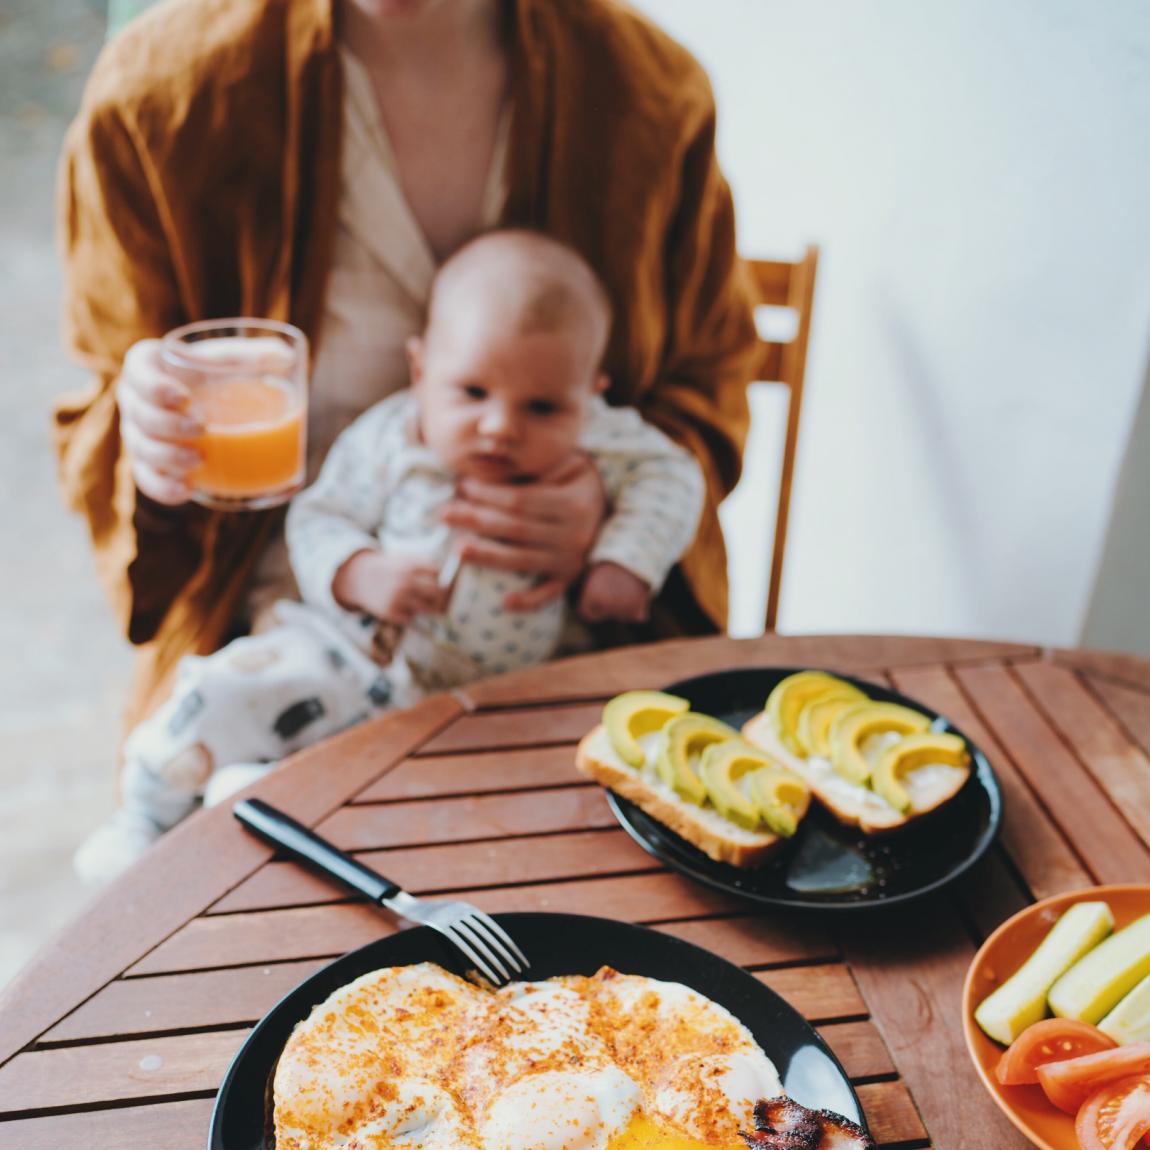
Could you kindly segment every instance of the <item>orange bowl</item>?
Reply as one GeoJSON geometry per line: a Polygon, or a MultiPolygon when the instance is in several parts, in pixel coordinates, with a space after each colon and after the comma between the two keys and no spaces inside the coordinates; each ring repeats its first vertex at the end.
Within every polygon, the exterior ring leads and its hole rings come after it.
{"type": "Polygon", "coordinates": [[[1042,1150],[1078,1150],[1073,1117],[1053,1107],[1038,1085],[1004,1086],[998,1082],[994,1071],[1004,1048],[984,1034],[972,1017],[978,1004],[1021,966],[1069,905],[1085,901],[1105,901],[1110,907],[1118,930],[1150,911],[1150,885],[1129,884],[1092,887],[1047,898],[1022,910],[999,926],[979,949],[967,973],[963,993],[963,1025],[966,1044],[978,1074],[998,1106],[1025,1136],[1042,1150]]]}

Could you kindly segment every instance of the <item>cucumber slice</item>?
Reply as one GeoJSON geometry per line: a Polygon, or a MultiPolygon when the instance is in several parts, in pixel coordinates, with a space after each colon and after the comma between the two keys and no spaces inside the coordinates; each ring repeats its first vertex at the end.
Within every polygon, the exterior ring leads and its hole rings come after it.
{"type": "Polygon", "coordinates": [[[1067,909],[1029,958],[1010,978],[987,997],[974,1012],[975,1020],[987,1035],[1000,1043],[1009,1044],[1027,1027],[1040,1020],[1046,1014],[1047,994],[1059,978],[1110,933],[1113,927],[1113,916],[1106,902],[1080,902],[1067,909]]]}
{"type": "Polygon", "coordinates": [[[1148,975],[1115,1006],[1098,1025],[1099,1029],[1120,1044],[1139,1042],[1150,1042],[1150,975],[1148,975]]]}
{"type": "Polygon", "coordinates": [[[1150,972],[1150,915],[1145,915],[1113,935],[1069,969],[1050,989],[1048,1002],[1055,1015],[1096,1024],[1150,972]]]}

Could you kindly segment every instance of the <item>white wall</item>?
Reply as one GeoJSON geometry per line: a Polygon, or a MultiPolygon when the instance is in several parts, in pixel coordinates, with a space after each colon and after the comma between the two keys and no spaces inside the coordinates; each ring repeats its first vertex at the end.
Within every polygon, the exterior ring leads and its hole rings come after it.
{"type": "MultiPolygon", "coordinates": [[[[736,194],[742,247],[747,254],[792,256],[809,240],[823,248],[780,627],[783,631],[916,631],[1074,643],[1078,638],[1106,529],[1115,482],[1142,383],[1150,328],[1150,2],[1125,0],[638,0],[645,10],[700,57],[713,79],[720,113],[720,157],[736,194]]],[[[761,615],[750,556],[736,554],[735,630],[750,630],[761,615]]],[[[759,496],[732,513],[742,541],[771,519],[759,496]]],[[[756,455],[773,455],[778,429],[762,418],[756,455]]]]}

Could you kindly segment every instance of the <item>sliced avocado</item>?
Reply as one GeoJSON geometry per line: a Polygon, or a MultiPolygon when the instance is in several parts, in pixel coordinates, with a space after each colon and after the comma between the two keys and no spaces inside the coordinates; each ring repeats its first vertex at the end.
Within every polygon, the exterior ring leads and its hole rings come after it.
{"type": "Polygon", "coordinates": [[[1050,1007],[1055,1015],[1096,1024],[1129,992],[1150,973],[1150,915],[1145,915],[1108,938],[1063,974],[1051,988],[1048,997],[1050,1007]]]}
{"type": "Polygon", "coordinates": [[[738,732],[720,721],[705,715],[688,712],[672,719],[661,729],[659,750],[656,761],[657,770],[663,781],[687,801],[701,806],[707,798],[706,788],[697,772],[697,764],[704,750],[712,744],[739,737],[738,732]]]}
{"type": "Polygon", "coordinates": [[[1121,1045],[1136,1042],[1150,1042],[1150,975],[1148,975],[1115,1006],[1098,1024],[1098,1028],[1121,1045]]]}
{"type": "Polygon", "coordinates": [[[974,1013],[975,1021],[990,1038],[1008,1045],[1027,1027],[1041,1019],[1046,1013],[1047,993],[1060,976],[1111,932],[1114,917],[1105,901],[1079,902],[1065,912],[1022,966],[978,1006],[974,1013]]]}
{"type": "Polygon", "coordinates": [[[903,736],[929,729],[930,719],[924,714],[896,704],[867,701],[851,705],[840,713],[834,721],[829,736],[832,766],[843,777],[854,784],[865,785],[883,747],[875,748],[874,743],[880,743],[883,736],[891,734],[903,736]]]}
{"type": "Polygon", "coordinates": [[[830,758],[829,733],[834,719],[844,710],[854,703],[866,701],[867,697],[858,689],[845,682],[816,697],[803,706],[797,719],[796,738],[808,756],[813,755],[823,758],[830,758]]]}
{"type": "Polygon", "coordinates": [[[719,813],[736,824],[752,830],[760,826],[761,818],[757,806],[740,785],[740,781],[747,774],[772,765],[764,754],[740,739],[713,743],[704,750],[699,765],[699,774],[703,781],[709,799],[719,813]]]}
{"type": "Polygon", "coordinates": [[[748,778],[748,789],[757,806],[761,818],[773,832],[785,838],[792,837],[797,829],[799,820],[806,812],[810,799],[810,791],[802,781],[789,772],[773,765],[755,772],[748,778]]]}
{"type": "Polygon", "coordinates": [[[842,682],[829,674],[818,671],[802,671],[786,677],[778,683],[770,693],[766,702],[765,709],[775,731],[782,743],[797,755],[806,756],[797,738],[797,723],[800,712],[806,704],[842,682]]]}
{"type": "Polygon", "coordinates": [[[954,734],[929,731],[905,736],[897,743],[882,753],[872,773],[870,783],[873,790],[900,812],[904,812],[912,806],[910,796],[901,782],[902,777],[914,770],[932,763],[940,763],[957,767],[965,766],[969,757],[964,740],[954,734]]]}
{"type": "Polygon", "coordinates": [[[647,758],[638,740],[642,736],[659,730],[675,715],[685,713],[689,708],[688,700],[658,691],[638,690],[623,693],[613,698],[604,706],[602,720],[612,747],[624,762],[635,768],[641,768],[647,758]]]}

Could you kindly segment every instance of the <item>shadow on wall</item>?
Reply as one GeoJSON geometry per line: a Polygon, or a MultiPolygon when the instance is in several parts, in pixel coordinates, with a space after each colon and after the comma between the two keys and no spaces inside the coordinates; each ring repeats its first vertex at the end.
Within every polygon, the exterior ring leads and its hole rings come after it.
{"type": "Polygon", "coordinates": [[[1150,656],[1150,342],[1148,338],[1147,362],[1140,399],[1116,486],[1110,521],[1099,567],[1087,608],[1081,638],[1082,645],[1150,656]]]}
{"type": "MultiPolygon", "coordinates": [[[[937,363],[937,358],[892,281],[878,280],[871,291],[876,321],[885,339],[891,364],[892,402],[909,414],[908,422],[914,433],[904,447],[913,466],[907,468],[906,483],[929,488],[930,494],[922,506],[938,508],[949,527],[942,539],[923,533],[924,547],[946,546],[950,559],[943,569],[949,582],[948,593],[970,619],[978,620],[986,604],[993,602],[986,574],[993,569],[986,551],[987,543],[977,518],[977,494],[969,473],[972,451],[952,413],[958,397],[944,395],[948,382],[937,363]]],[[[930,596],[940,592],[927,581],[910,583],[907,592],[929,604],[930,596]]],[[[899,571],[891,570],[888,576],[899,581],[899,571]]]]}

